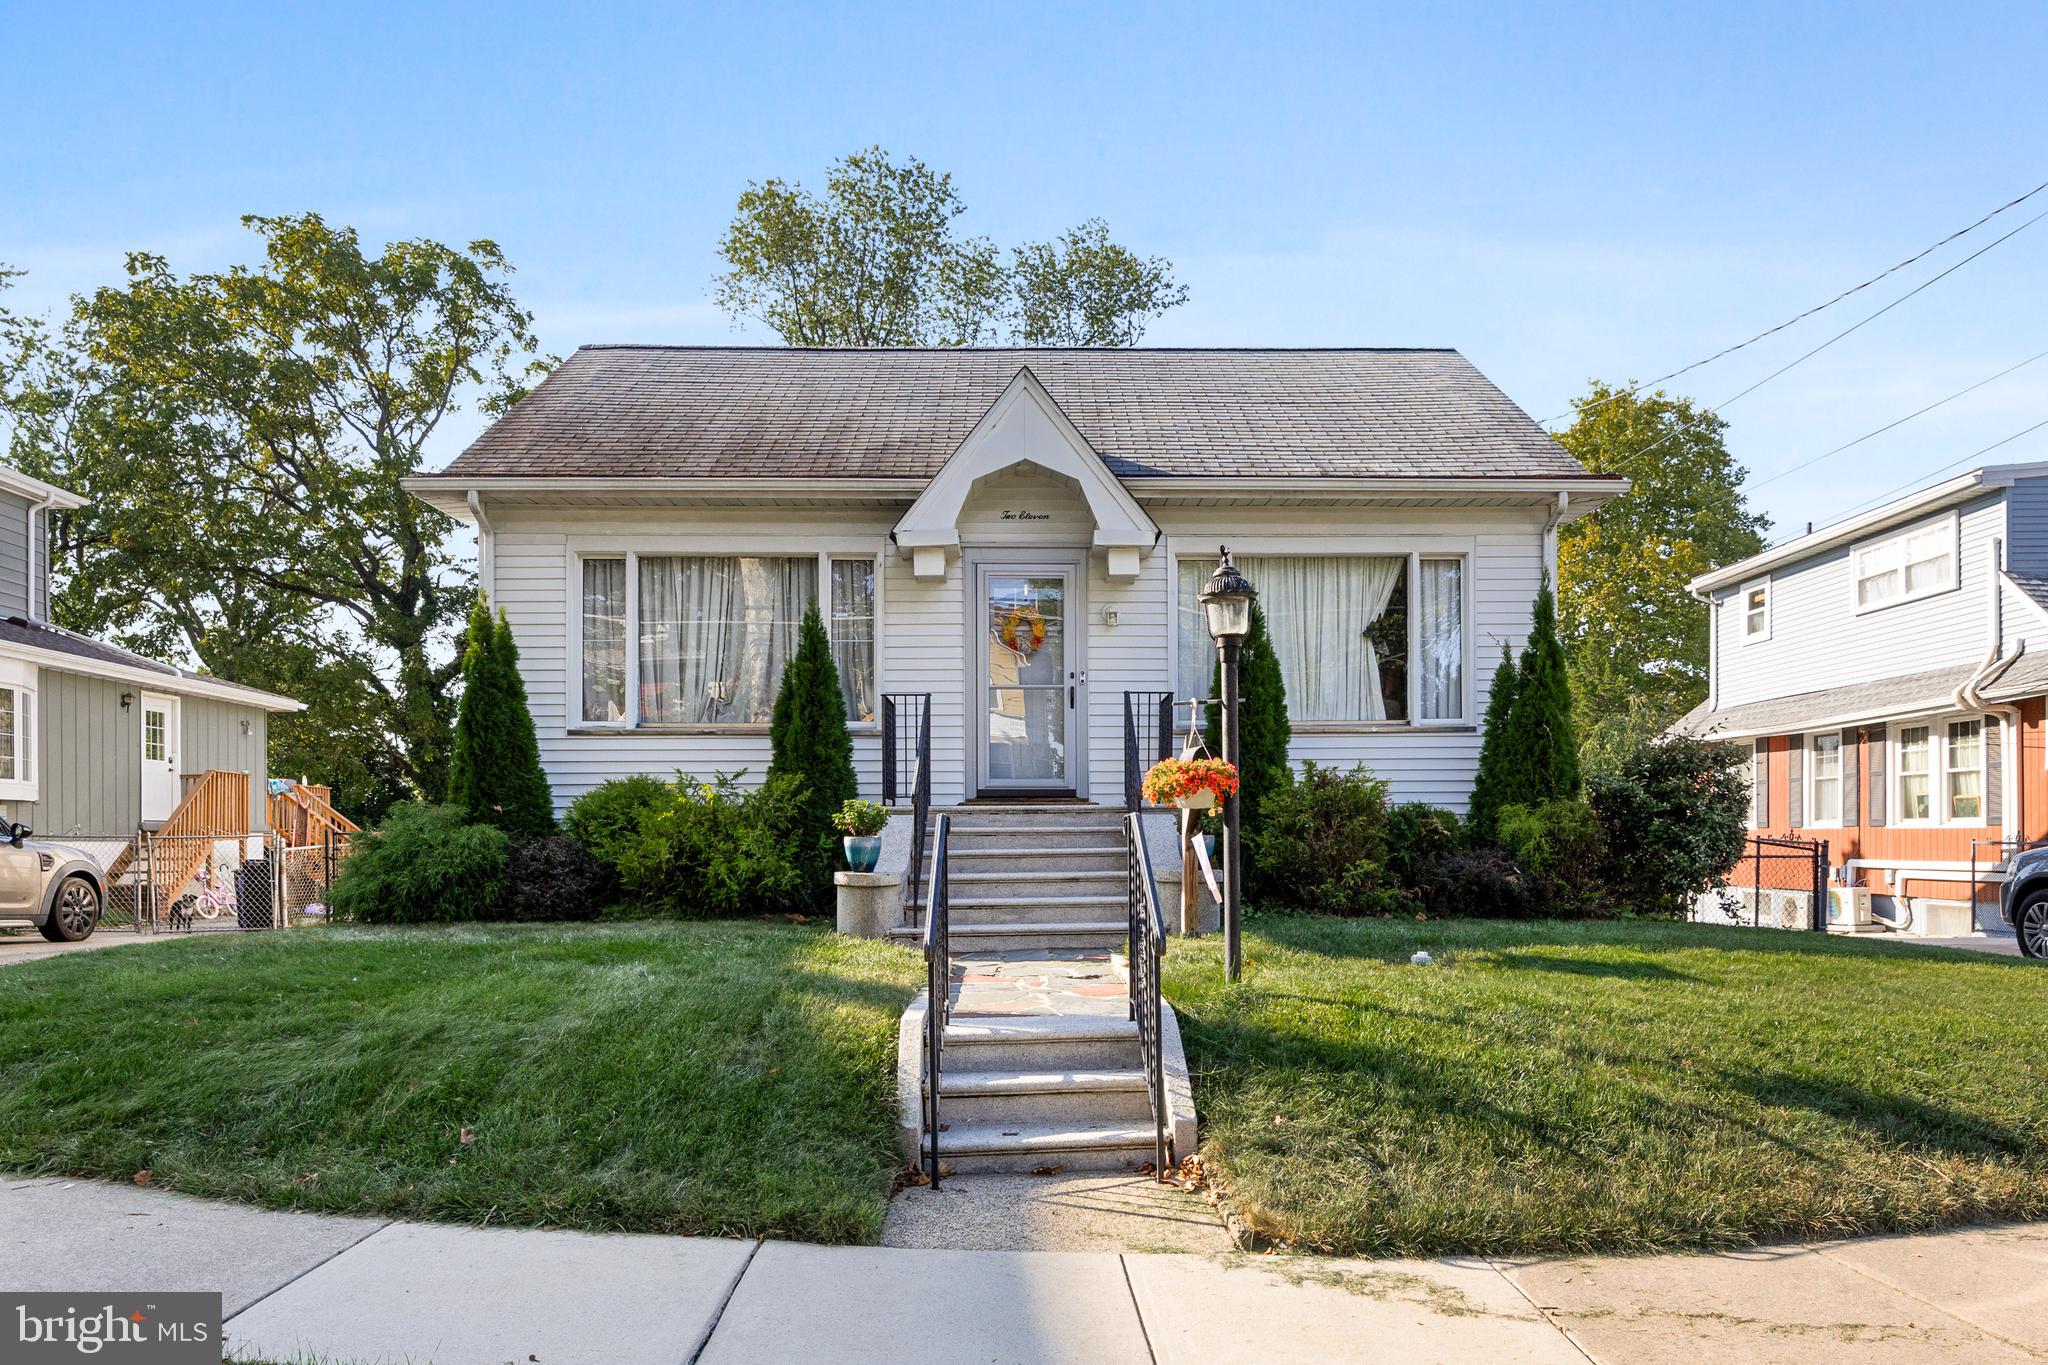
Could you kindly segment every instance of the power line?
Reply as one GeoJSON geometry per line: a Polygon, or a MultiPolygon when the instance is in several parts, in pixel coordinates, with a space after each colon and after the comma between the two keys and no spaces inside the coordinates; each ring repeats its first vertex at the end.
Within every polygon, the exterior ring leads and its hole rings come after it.
{"type": "MultiPolygon", "coordinates": [[[[2048,211],[2044,211],[1983,246],[1932,277],[1723,401],[1705,410],[1717,417],[1722,410],[1861,328],[2044,218],[2048,218],[2048,211]]],[[[1636,463],[1677,435],[1682,428],[1674,428],[1671,432],[1606,472],[1616,474],[1636,463]]]]}
{"type": "Polygon", "coordinates": [[[1580,409],[1543,419],[1542,425],[1548,426],[1564,417],[1592,411],[1606,404],[1656,386],[1756,343],[1786,329],[1883,280],[2048,188],[2048,180],[2040,184],[1884,271],[1789,319],[1719,351],[1652,380],[1641,383],[1580,409]]]}
{"type": "Polygon", "coordinates": [[[2034,432],[2048,426],[2048,419],[2044,419],[2020,431],[1950,462],[1883,493],[1847,508],[1834,519],[1838,522],[1866,508],[1881,504],[1900,494],[1916,488],[1928,481],[2034,432]]]}
{"type": "Polygon", "coordinates": [[[1746,484],[1744,491],[1753,491],[1830,458],[2008,375],[2048,356],[2048,350],[2044,350],[1995,374],[1823,453],[1782,470],[1763,479],[1746,484]]]}

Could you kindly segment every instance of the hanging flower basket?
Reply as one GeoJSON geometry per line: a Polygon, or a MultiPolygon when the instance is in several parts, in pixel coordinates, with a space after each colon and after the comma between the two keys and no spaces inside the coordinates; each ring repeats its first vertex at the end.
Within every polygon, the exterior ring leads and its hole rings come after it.
{"type": "Polygon", "coordinates": [[[1149,802],[1159,805],[1171,805],[1190,810],[1209,809],[1238,790],[1238,773],[1234,766],[1220,759],[1210,758],[1181,759],[1169,758],[1156,763],[1147,773],[1143,783],[1143,794],[1149,802]]]}

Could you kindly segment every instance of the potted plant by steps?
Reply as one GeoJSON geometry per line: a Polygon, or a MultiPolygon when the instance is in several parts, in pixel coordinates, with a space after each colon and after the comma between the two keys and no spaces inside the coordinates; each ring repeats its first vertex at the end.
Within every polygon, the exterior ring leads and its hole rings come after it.
{"type": "Polygon", "coordinates": [[[1186,810],[1207,810],[1238,790],[1238,775],[1234,765],[1217,758],[1167,758],[1157,763],[1146,773],[1142,792],[1149,802],[1159,805],[1173,805],[1186,810]]]}
{"type": "Polygon", "coordinates": [[[842,843],[849,870],[857,872],[873,872],[878,864],[881,844],[880,834],[890,818],[887,810],[877,803],[857,799],[844,802],[834,819],[834,824],[844,836],[842,843]]]}

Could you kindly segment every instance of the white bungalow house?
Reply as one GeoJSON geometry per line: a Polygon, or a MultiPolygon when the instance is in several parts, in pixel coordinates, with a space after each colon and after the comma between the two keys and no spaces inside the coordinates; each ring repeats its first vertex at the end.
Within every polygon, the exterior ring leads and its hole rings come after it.
{"type": "Polygon", "coordinates": [[[441,472],[409,481],[415,494],[479,529],[482,581],[515,629],[545,765],[558,803],[618,774],[765,770],[772,699],[807,601],[826,607],[864,790],[880,785],[885,695],[930,694],[933,800],[1073,798],[1119,806],[1125,797],[1128,696],[1150,721],[1159,694],[1206,696],[1214,654],[1194,598],[1224,543],[1257,588],[1286,676],[1296,759],[1366,764],[1391,782],[1395,798],[1463,807],[1473,778],[1487,681],[1502,642],[1519,649],[1558,528],[1627,487],[1586,471],[1456,351],[1411,349],[854,350],[585,346],[441,472]]]}

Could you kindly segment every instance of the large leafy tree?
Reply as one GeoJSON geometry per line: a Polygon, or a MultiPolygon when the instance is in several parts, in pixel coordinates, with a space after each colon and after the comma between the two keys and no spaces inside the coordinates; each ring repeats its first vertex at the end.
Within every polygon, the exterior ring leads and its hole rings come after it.
{"type": "Polygon", "coordinates": [[[1739,489],[1746,473],[1726,450],[1723,420],[1685,398],[1596,384],[1576,402],[1577,417],[1557,439],[1590,470],[1622,472],[1633,482],[1630,491],[1560,532],[1558,558],[1559,620],[1569,662],[1579,730],[1596,765],[1643,733],[1660,729],[1706,696],[1708,610],[1688,594],[1684,585],[1699,575],[1761,550],[1768,519],[1748,508],[1739,489]]]}
{"type": "Polygon", "coordinates": [[[759,320],[792,346],[952,346],[1016,341],[1032,345],[1134,345],[1151,319],[1184,302],[1187,290],[1173,281],[1168,261],[1139,257],[1109,239],[1106,223],[1092,218],[1053,241],[1014,247],[1008,261],[989,238],[959,236],[955,222],[966,209],[947,173],[933,171],[913,156],[900,162],[873,146],[833,163],[821,198],[796,182],[773,178],[748,184],[719,248],[728,269],[715,280],[714,299],[733,318],[759,320]]]}
{"type": "Polygon", "coordinates": [[[435,801],[445,795],[459,619],[473,588],[449,544],[450,521],[400,488],[445,419],[471,399],[491,409],[515,397],[539,366],[530,317],[511,297],[504,254],[488,240],[457,248],[419,239],[366,251],[355,232],[310,215],[243,219],[264,243],[263,261],[216,274],[178,275],[161,256],[131,254],[125,283],[78,300],[61,345],[52,348],[11,436],[16,462],[91,499],[91,506],[58,519],[52,550],[61,587],[52,604],[58,623],[165,657],[193,657],[215,675],[305,696],[315,711],[280,728],[274,766],[361,783],[364,807],[386,803],[401,788],[435,801]]]}

